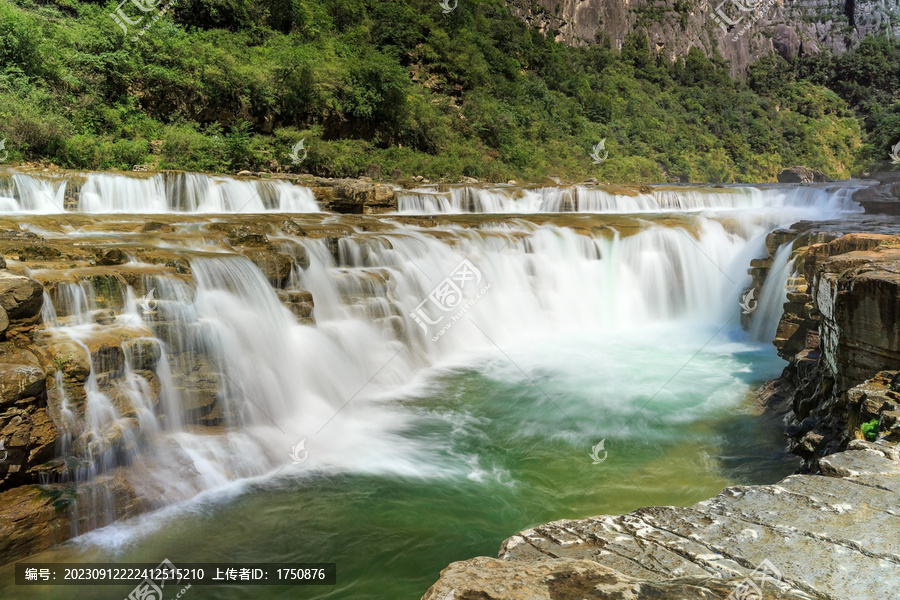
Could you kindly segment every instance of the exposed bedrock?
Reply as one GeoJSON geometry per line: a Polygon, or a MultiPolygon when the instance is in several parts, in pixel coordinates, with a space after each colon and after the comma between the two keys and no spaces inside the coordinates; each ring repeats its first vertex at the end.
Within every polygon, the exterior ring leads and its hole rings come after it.
{"type": "Polygon", "coordinates": [[[894,574],[900,566],[900,527],[894,514],[900,497],[900,462],[891,458],[896,454],[894,446],[857,441],[846,451],[821,459],[823,475],[792,475],[773,485],[731,487],[709,500],[687,507],[647,507],[625,515],[603,515],[581,520],[561,520],[525,530],[503,542],[498,559],[480,557],[450,565],[422,600],[542,600],[650,598],[768,598],[864,600],[893,596],[897,587],[894,574]]]}
{"type": "Polygon", "coordinates": [[[532,2],[509,0],[513,14],[558,40],[573,45],[599,43],[606,37],[615,48],[621,47],[627,35],[634,32],[649,37],[651,49],[668,59],[685,56],[691,48],[698,48],[708,56],[719,54],[730,61],[734,75],[744,74],[752,62],[773,52],[789,59],[826,50],[840,53],[855,46],[868,35],[898,35],[900,29],[895,16],[900,9],[899,0],[808,0],[801,2],[761,2],[755,3],[696,0],[665,0],[654,2],[647,0],[539,0],[532,2]]]}
{"type": "MultiPolygon", "coordinates": [[[[818,223],[799,223],[789,230],[780,230],[768,235],[767,248],[771,258],[782,244],[791,243],[794,275],[789,279],[787,298],[773,343],[788,364],[780,378],[766,386],[773,392],[761,401],[768,406],[779,405],[787,414],[787,432],[793,452],[804,459],[803,471],[817,472],[819,458],[845,448],[851,440],[862,437],[859,426],[898,408],[887,401],[876,407],[874,401],[864,400],[876,389],[883,389],[886,401],[894,394],[889,388],[892,372],[900,369],[900,224],[894,218],[882,216],[861,216],[851,221],[818,223]]],[[[765,277],[754,278],[754,286],[761,287],[765,277]]],[[[883,430],[894,425],[889,414],[883,430]]]]}

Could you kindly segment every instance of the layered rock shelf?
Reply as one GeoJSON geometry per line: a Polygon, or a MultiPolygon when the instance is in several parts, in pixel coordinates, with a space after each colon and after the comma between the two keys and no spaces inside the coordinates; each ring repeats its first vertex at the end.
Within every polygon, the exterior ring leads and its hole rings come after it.
{"type": "Polygon", "coordinates": [[[504,542],[497,559],[483,557],[452,564],[442,572],[440,580],[424,594],[423,600],[546,600],[566,598],[631,599],[670,598],[674,599],[775,598],[838,600],[889,598],[896,594],[896,573],[900,566],[900,527],[895,520],[900,494],[900,465],[896,446],[856,441],[845,451],[821,459],[822,475],[792,475],[773,485],[730,487],[714,498],[689,507],[649,507],[624,515],[603,515],[581,520],[560,520],[523,531],[504,542]]]}
{"type": "MultiPolygon", "coordinates": [[[[893,218],[861,217],[857,222],[798,223],[792,229],[776,231],[769,235],[767,247],[771,257],[782,243],[791,243],[795,271],[774,341],[779,355],[789,362],[780,378],[768,384],[769,394],[761,400],[764,405],[788,414],[787,432],[793,452],[804,459],[803,471],[816,472],[821,457],[845,448],[850,441],[859,435],[859,425],[897,409],[889,378],[879,372],[900,369],[900,334],[898,320],[900,305],[900,226],[893,218]],[[866,398],[876,395],[875,390],[881,390],[885,400],[880,404],[866,398]],[[849,230],[862,230],[868,233],[843,233],[849,230]]],[[[889,415],[884,427],[893,426],[889,415]]]]}

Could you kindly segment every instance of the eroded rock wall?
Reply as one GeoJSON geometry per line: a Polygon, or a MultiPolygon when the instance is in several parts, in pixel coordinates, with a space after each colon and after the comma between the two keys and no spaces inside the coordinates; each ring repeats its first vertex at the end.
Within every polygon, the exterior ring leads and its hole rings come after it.
{"type": "MultiPolygon", "coordinates": [[[[888,216],[873,216],[842,222],[818,223],[798,223],[790,230],[779,230],[769,234],[766,246],[770,261],[779,246],[791,242],[795,273],[789,282],[789,292],[773,343],[788,364],[780,378],[766,386],[767,392],[761,403],[768,406],[779,403],[788,416],[787,432],[792,451],[804,459],[803,471],[818,472],[821,457],[846,448],[850,441],[860,437],[859,424],[896,409],[891,405],[877,406],[865,402],[863,389],[888,391],[889,378],[885,373],[900,370],[900,223],[888,216]],[[855,229],[869,233],[847,232],[855,229]]],[[[754,273],[754,286],[761,287],[767,273],[754,273]]]]}
{"type": "Polygon", "coordinates": [[[692,47],[699,48],[708,56],[718,53],[730,61],[734,75],[743,74],[753,61],[774,51],[786,57],[812,53],[825,49],[840,53],[856,45],[867,35],[891,31],[893,35],[900,34],[900,0],[781,0],[769,3],[693,0],[538,0],[534,1],[510,0],[514,15],[561,41],[575,45],[596,43],[606,36],[614,47],[620,47],[628,34],[634,32],[648,34],[653,49],[670,59],[685,56],[692,47]],[[727,19],[735,24],[724,31],[713,16],[720,9],[727,19]],[[736,36],[746,26],[746,33],[736,36]]]}

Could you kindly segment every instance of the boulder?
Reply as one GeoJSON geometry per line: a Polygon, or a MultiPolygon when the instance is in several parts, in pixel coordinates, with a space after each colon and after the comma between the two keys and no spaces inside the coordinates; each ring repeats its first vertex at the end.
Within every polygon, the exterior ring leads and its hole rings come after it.
{"type": "Polygon", "coordinates": [[[162,356],[162,349],[160,343],[156,339],[147,337],[130,340],[123,343],[123,348],[128,362],[132,369],[136,371],[147,370],[153,370],[156,366],[162,356]]]}
{"type": "Polygon", "coordinates": [[[208,229],[225,233],[227,241],[233,246],[266,246],[268,243],[268,238],[259,228],[244,224],[224,223],[213,223],[207,226],[208,229]]]}
{"type": "Polygon", "coordinates": [[[314,324],[314,302],[312,293],[305,290],[299,290],[285,292],[279,291],[279,298],[295,316],[301,324],[314,324]]]}
{"type": "Polygon", "coordinates": [[[256,249],[242,249],[242,254],[256,265],[273,286],[280,288],[284,286],[291,274],[294,262],[290,257],[282,253],[268,250],[256,249]]]}
{"type": "Polygon", "coordinates": [[[118,248],[113,248],[107,250],[98,252],[97,264],[103,266],[120,265],[128,262],[129,258],[125,252],[118,248]]]}
{"type": "Polygon", "coordinates": [[[883,172],[874,174],[870,178],[879,182],[879,184],[857,190],[853,195],[852,199],[860,204],[868,214],[886,214],[894,216],[900,215],[900,172],[883,172]]]}
{"type": "Polygon", "coordinates": [[[50,362],[57,370],[62,370],[65,376],[76,382],[84,382],[91,373],[91,365],[90,358],[83,346],[73,341],[65,340],[48,345],[46,349],[50,357],[50,362]]]}
{"type": "Polygon", "coordinates": [[[363,179],[339,179],[330,186],[320,186],[311,188],[317,201],[322,203],[329,210],[346,214],[377,214],[396,210],[396,193],[391,185],[374,183],[363,179]]]}
{"type": "Polygon", "coordinates": [[[19,399],[36,396],[46,390],[46,373],[40,365],[36,358],[28,352],[34,360],[27,361],[5,362],[19,357],[11,357],[7,355],[0,356],[0,407],[13,404],[19,399]]]}
{"type": "Polygon", "coordinates": [[[823,173],[803,166],[797,166],[784,169],[776,175],[778,183],[808,183],[828,182],[833,181],[823,173]]]}
{"type": "Polygon", "coordinates": [[[92,322],[103,325],[110,325],[116,322],[115,312],[111,309],[102,309],[91,312],[92,322]]]}
{"type": "Polygon", "coordinates": [[[43,288],[38,282],[31,278],[11,273],[5,270],[0,270],[0,308],[4,309],[10,320],[28,319],[39,314],[43,304],[43,288]]]}
{"type": "Polygon", "coordinates": [[[366,168],[366,174],[368,178],[375,179],[382,179],[382,165],[375,163],[369,164],[366,168]]]}

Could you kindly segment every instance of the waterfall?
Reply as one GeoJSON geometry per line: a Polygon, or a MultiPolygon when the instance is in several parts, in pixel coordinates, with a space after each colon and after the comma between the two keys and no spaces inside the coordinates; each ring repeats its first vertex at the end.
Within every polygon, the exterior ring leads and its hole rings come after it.
{"type": "Polygon", "coordinates": [[[0,210],[10,213],[54,214],[69,211],[97,214],[115,213],[138,214],[161,214],[174,212],[197,213],[249,213],[272,212],[303,213],[318,212],[319,208],[310,189],[284,180],[245,180],[224,176],[215,176],[196,173],[165,172],[152,175],[93,173],[65,176],[46,176],[15,173],[7,177],[0,177],[0,210]]]}
{"type": "MultiPolygon", "coordinates": [[[[421,477],[421,457],[436,449],[420,449],[398,434],[412,419],[399,400],[437,371],[482,360],[489,353],[564,334],[618,339],[687,321],[699,331],[717,333],[740,312],[735,298],[747,283],[746,267],[771,228],[852,208],[847,190],[748,188],[656,191],[631,197],[581,188],[495,189],[458,187],[445,194],[420,191],[400,196],[401,212],[505,212],[573,209],[602,212],[690,212],[677,220],[646,215],[638,219],[598,216],[574,228],[517,218],[470,227],[446,222],[435,228],[383,219],[375,229],[353,219],[335,236],[337,217],[307,215],[301,236],[293,226],[269,233],[270,246],[295,259],[289,276],[275,288],[252,261],[204,238],[170,236],[156,243],[188,261],[189,276],[130,259],[128,277],[95,293],[97,270],[35,271],[31,275],[43,281],[62,276],[49,291],[43,317],[63,366],[76,354],[91,366],[80,398],[59,370],[51,402],[58,426],[65,433],[59,456],[71,465],[61,477],[80,486],[125,471],[133,488],[161,507],[243,479],[280,472],[292,447],[303,441],[310,457],[297,470],[389,471],[421,477]],[[311,297],[316,325],[294,316],[290,298],[311,297]]],[[[81,211],[235,211],[247,197],[258,193],[256,211],[303,205],[298,187],[285,182],[251,182],[193,174],[141,178],[89,173],[79,189],[81,211]]],[[[779,250],[754,317],[754,338],[771,340],[770,318],[779,311],[790,267],[790,244],[779,250]]],[[[99,487],[94,497],[79,499],[78,513],[95,515],[85,530],[114,520],[111,497],[99,487]]],[[[46,228],[41,236],[69,235],[46,228]]],[[[21,203],[23,187],[18,186],[14,200],[21,203]]],[[[114,228],[108,236],[126,236],[114,228]]]]}
{"type": "Polygon", "coordinates": [[[763,342],[769,342],[774,339],[783,310],[783,306],[787,300],[789,278],[793,272],[792,247],[792,242],[787,242],[780,247],[773,258],[772,265],[767,275],[761,291],[757,306],[752,315],[750,327],[750,334],[752,339],[763,342]]]}
{"type": "Polygon", "coordinates": [[[670,186],[645,186],[641,192],[626,192],[619,187],[592,187],[580,186],[522,189],[509,186],[485,188],[454,186],[445,192],[434,188],[419,188],[398,193],[398,211],[402,214],[420,214],[574,212],[616,214],[711,211],[781,208],[788,209],[816,208],[834,212],[860,210],[850,198],[854,189],[804,186],[788,188],[780,187],[708,186],[699,189],[681,188],[670,186]]]}
{"type": "Polygon", "coordinates": [[[10,177],[0,177],[0,208],[4,213],[31,212],[42,214],[49,213],[61,212],[65,202],[65,196],[66,180],[59,178],[38,178],[14,172],[10,177]]]}

